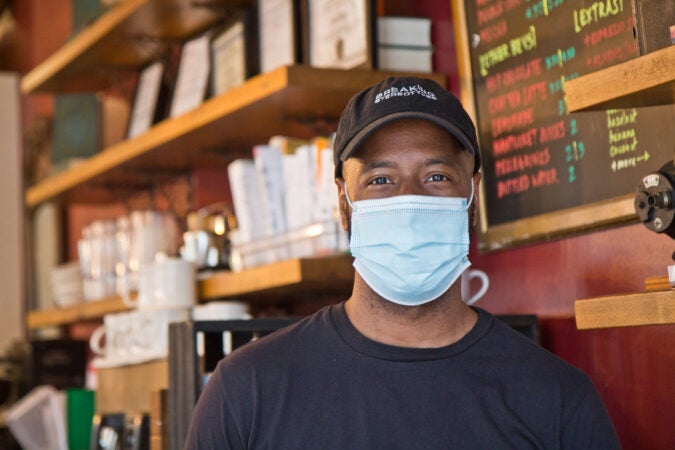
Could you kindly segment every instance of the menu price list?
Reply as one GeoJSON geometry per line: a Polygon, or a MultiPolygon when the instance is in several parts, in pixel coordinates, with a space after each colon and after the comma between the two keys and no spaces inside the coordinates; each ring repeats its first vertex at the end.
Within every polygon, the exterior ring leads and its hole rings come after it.
{"type": "Polygon", "coordinates": [[[673,151],[665,145],[672,142],[672,125],[675,121],[675,108],[671,105],[649,108],[578,113],[570,114],[567,108],[564,89],[565,81],[638,56],[638,42],[633,33],[634,22],[630,0],[575,1],[570,0],[471,0],[465,4],[480,144],[483,152],[486,201],[489,225],[496,225],[549,212],[603,200],[633,192],[642,175],[661,166],[673,151]]]}

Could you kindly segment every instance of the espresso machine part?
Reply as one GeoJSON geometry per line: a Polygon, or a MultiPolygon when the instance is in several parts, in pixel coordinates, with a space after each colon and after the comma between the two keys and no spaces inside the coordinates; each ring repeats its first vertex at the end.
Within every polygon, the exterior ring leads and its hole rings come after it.
{"type": "Polygon", "coordinates": [[[649,174],[642,178],[637,190],[637,194],[634,203],[636,212],[640,221],[649,229],[658,233],[664,233],[675,239],[675,164],[671,161],[655,172],[649,174]]]}
{"type": "Polygon", "coordinates": [[[113,413],[111,414],[95,414],[92,423],[92,432],[90,444],[90,450],[149,450],[150,446],[150,417],[148,414],[136,413],[113,413]]]}
{"type": "Polygon", "coordinates": [[[187,229],[183,234],[183,245],[181,249],[181,255],[183,259],[194,262],[199,270],[210,269],[229,269],[229,255],[230,251],[229,232],[236,227],[236,219],[228,206],[221,202],[213,204],[190,213],[187,218],[187,229]]]}

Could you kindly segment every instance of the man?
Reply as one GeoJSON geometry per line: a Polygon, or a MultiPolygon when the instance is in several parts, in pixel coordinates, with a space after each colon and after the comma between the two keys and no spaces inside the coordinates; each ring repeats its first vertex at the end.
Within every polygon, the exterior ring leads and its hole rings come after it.
{"type": "Polygon", "coordinates": [[[356,271],[352,295],[345,302],[325,308],[294,325],[245,346],[222,360],[199,399],[186,443],[186,449],[502,449],[607,449],[620,448],[607,412],[589,378],[480,309],[466,306],[460,298],[459,276],[468,265],[469,221],[475,226],[481,160],[474,126],[457,99],[431,80],[412,78],[390,78],[353,96],[342,115],[334,143],[337,182],[342,226],[350,232],[350,245],[356,271]]]}

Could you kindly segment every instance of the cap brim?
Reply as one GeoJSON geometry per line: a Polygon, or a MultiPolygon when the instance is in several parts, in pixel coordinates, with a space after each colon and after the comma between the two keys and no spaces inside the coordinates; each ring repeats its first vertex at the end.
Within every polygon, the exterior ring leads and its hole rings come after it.
{"type": "Polygon", "coordinates": [[[363,142],[363,141],[375,131],[384,125],[399,119],[413,118],[427,120],[432,122],[444,129],[457,138],[460,142],[473,156],[477,155],[477,150],[471,142],[457,126],[434,115],[416,111],[404,111],[390,114],[370,123],[356,134],[345,147],[340,156],[340,160],[343,162],[353,155],[356,150],[363,142]]]}

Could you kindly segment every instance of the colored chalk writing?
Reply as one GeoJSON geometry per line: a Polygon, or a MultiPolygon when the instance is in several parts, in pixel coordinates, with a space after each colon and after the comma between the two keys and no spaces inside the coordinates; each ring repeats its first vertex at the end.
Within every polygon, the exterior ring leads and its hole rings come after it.
{"type": "Polygon", "coordinates": [[[537,47],[536,32],[536,28],[531,25],[524,34],[513,38],[508,43],[503,43],[489,50],[485,53],[479,56],[480,66],[480,75],[487,76],[489,71],[492,67],[504,62],[511,58],[516,57],[526,52],[531,51],[537,47]]]}
{"type": "Polygon", "coordinates": [[[467,31],[471,39],[470,53],[477,125],[483,157],[484,201],[488,227],[606,199],[633,191],[636,182],[648,168],[654,169],[654,153],[673,156],[665,142],[658,142],[643,130],[660,120],[672,124],[675,117],[675,107],[665,118],[658,118],[659,112],[634,109],[569,113],[564,83],[585,74],[638,56],[638,47],[634,34],[632,8],[628,0],[603,0],[580,2],[569,0],[465,0],[467,31]]]}
{"type": "Polygon", "coordinates": [[[585,27],[599,22],[620,14],[623,10],[623,0],[606,0],[592,3],[590,6],[577,9],[574,10],[574,29],[578,34],[585,27]]]}

